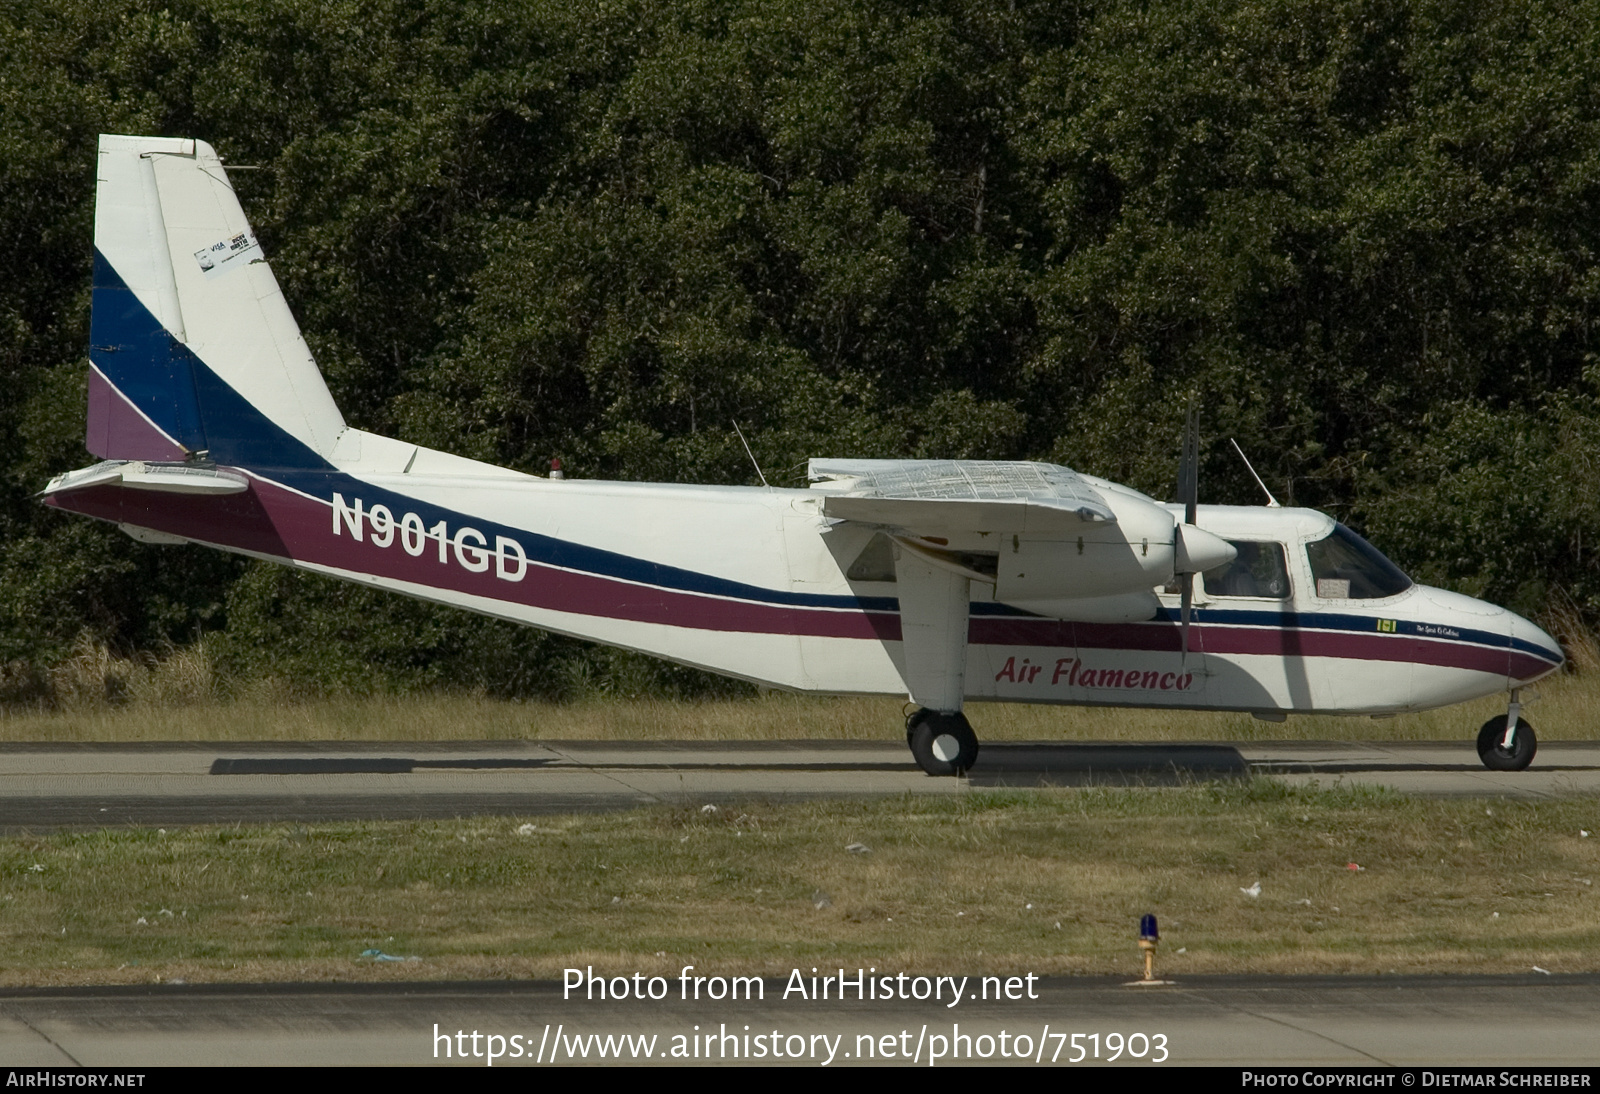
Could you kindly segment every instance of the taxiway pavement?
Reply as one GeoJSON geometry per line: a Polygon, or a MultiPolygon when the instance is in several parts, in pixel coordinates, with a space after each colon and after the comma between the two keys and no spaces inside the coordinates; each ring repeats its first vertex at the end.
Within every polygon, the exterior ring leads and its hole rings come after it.
{"type": "Polygon", "coordinates": [[[1160,785],[1263,774],[1298,783],[1386,785],[1410,794],[1535,798],[1600,794],[1600,742],[1542,743],[1534,767],[1514,774],[1483,769],[1469,742],[1296,742],[1107,744],[987,742],[970,778],[942,779],[924,776],[899,742],[611,742],[542,740],[486,742],[0,744],[0,828],[38,831],[66,827],[437,818],[476,815],[542,814],[746,799],[787,800],[889,796],[907,793],[950,795],[1003,786],[1160,785]]]}
{"type": "Polygon", "coordinates": [[[783,999],[784,979],[768,979],[759,1001],[681,1002],[675,977],[663,1002],[564,1000],[559,982],[225,985],[0,990],[0,1057],[11,1066],[312,1065],[487,1065],[488,1034],[502,1037],[500,1067],[549,1064],[556,1043],[556,1063],[822,1064],[832,1048],[832,1066],[928,1064],[932,1050],[943,1047],[943,1064],[1065,1064],[1081,1054],[1080,1065],[1107,1064],[1112,1044],[1133,1045],[1143,1058],[1121,1053],[1116,1066],[1150,1067],[1159,1035],[1169,1064],[1485,1067],[1568,1067],[1600,1064],[1600,977],[1197,977],[1163,988],[1131,988],[1104,978],[1042,978],[1033,986],[1038,999],[965,1000],[953,1009],[940,1002],[783,999]],[[710,1033],[716,1046],[682,1060],[670,1055],[676,1045],[710,1033]],[[598,1055],[594,1034],[633,1037],[617,1054],[598,1055]],[[783,1058],[757,1057],[746,1032],[786,1051],[783,1058]],[[1026,1058],[1020,1058],[1018,1035],[1028,1038],[1026,1058]]]}

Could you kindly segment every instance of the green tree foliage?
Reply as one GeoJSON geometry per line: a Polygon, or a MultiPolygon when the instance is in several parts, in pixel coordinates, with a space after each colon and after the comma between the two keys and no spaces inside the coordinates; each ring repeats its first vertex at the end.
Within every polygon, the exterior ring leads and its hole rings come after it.
{"type": "Polygon", "coordinates": [[[96,132],[152,132],[206,137],[237,167],[234,179],[341,408],[359,426],[527,470],[559,456],[581,476],[754,482],[734,421],[771,479],[796,486],[809,455],[1051,458],[1164,495],[1172,485],[1181,410],[1192,395],[1204,407],[1206,500],[1256,500],[1225,439],[1237,437],[1281,497],[1350,519],[1421,577],[1536,611],[1559,588],[1600,619],[1596,315],[1600,185],[1600,34],[1594,5],[1380,0],[1162,0],[1094,5],[711,0],[283,0],[0,0],[0,370],[0,661],[47,665],[84,632],[123,648],[154,648],[218,629],[237,673],[285,675],[315,687],[479,686],[519,695],[702,687],[678,671],[196,549],[151,548],[44,510],[31,496],[53,472],[80,465],[96,132]]]}

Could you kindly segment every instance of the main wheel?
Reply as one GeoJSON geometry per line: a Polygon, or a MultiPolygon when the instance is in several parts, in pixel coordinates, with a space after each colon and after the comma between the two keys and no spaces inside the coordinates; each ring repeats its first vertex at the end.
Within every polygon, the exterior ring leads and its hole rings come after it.
{"type": "Polygon", "coordinates": [[[1485,723],[1480,730],[1477,740],[1477,751],[1485,766],[1496,771],[1520,771],[1527,768],[1535,756],[1537,745],[1536,737],[1530,724],[1524,719],[1518,719],[1512,747],[1508,750],[1502,746],[1506,725],[1506,716],[1496,716],[1485,723]]]}
{"type": "Polygon", "coordinates": [[[977,758],[979,747],[977,738],[963,714],[918,710],[908,721],[908,742],[914,757],[921,768],[931,776],[949,776],[960,775],[971,769],[977,758]]]}

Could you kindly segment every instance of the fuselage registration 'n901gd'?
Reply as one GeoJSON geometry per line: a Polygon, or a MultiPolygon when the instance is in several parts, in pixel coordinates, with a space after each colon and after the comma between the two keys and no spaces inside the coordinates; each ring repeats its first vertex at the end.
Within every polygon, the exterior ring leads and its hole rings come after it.
{"type": "Polygon", "coordinates": [[[957,774],[974,764],[979,745],[962,711],[968,700],[1242,711],[1275,721],[1293,712],[1378,715],[1436,707],[1510,690],[1509,709],[1479,731],[1479,753],[1491,768],[1526,768],[1536,742],[1521,714],[1518,689],[1562,666],[1559,645],[1530,621],[1478,599],[1417,585],[1364,540],[1319,511],[1276,507],[1196,506],[1194,432],[1187,437],[1177,506],[1060,466],[1014,462],[815,459],[810,464],[811,490],[560,480],[500,468],[347,427],[322,379],[215,152],[201,140],[103,135],[99,142],[87,446],[103,463],[56,477],[43,492],[48,505],[116,523],[145,543],[191,542],[282,563],[782,688],[840,694],[908,695],[917,707],[905,727],[916,761],[931,774],[957,774]]]}

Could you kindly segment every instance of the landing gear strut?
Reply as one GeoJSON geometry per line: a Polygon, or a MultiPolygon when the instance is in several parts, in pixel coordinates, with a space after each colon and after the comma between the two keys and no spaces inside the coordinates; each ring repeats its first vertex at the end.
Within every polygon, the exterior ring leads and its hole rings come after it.
{"type": "Polygon", "coordinates": [[[912,713],[907,720],[907,740],[916,761],[927,774],[940,777],[962,775],[972,768],[978,755],[979,743],[964,714],[940,712],[922,708],[912,713]]]}
{"type": "Polygon", "coordinates": [[[1513,690],[1508,715],[1491,718],[1480,729],[1477,740],[1478,755],[1486,767],[1499,771],[1520,771],[1526,769],[1533,760],[1537,745],[1535,734],[1530,724],[1520,717],[1521,704],[1519,692],[1513,690]]]}

